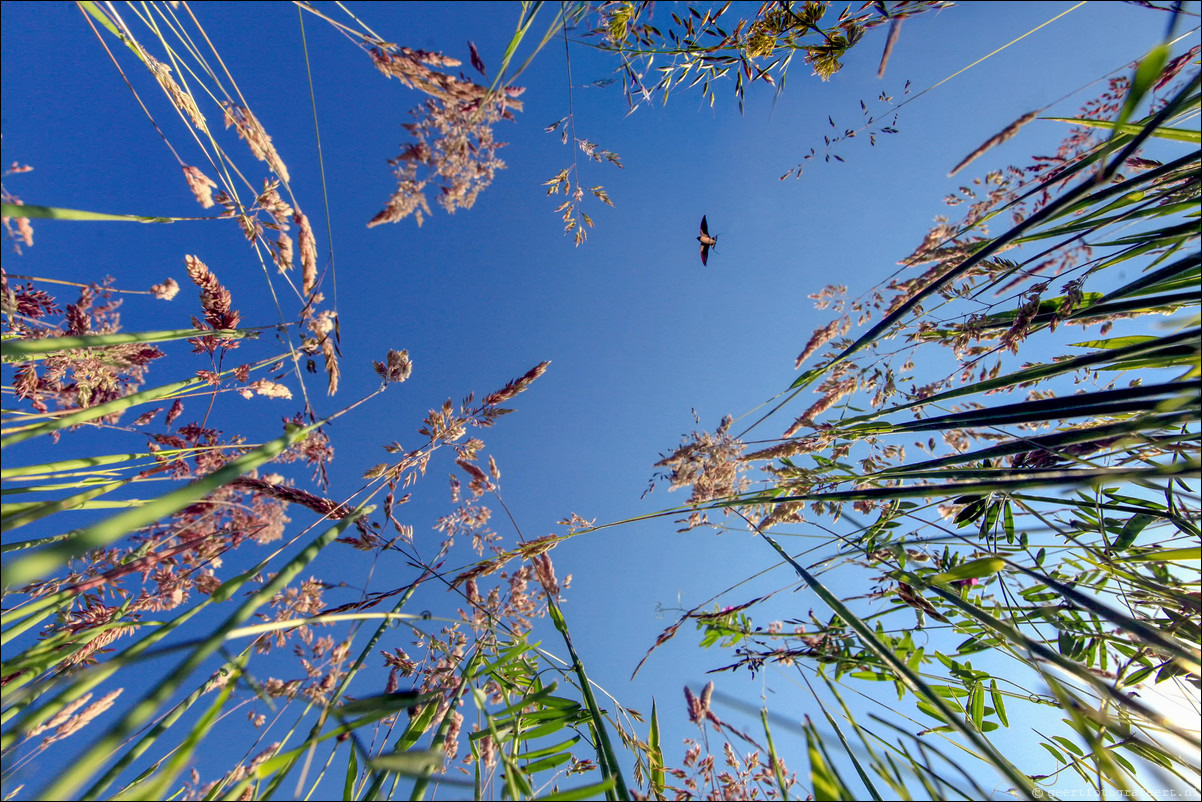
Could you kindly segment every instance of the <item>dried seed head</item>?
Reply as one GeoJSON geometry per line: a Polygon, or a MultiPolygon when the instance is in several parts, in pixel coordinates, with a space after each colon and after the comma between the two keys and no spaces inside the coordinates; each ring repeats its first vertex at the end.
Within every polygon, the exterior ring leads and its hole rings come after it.
{"type": "Polygon", "coordinates": [[[509,382],[504,388],[489,395],[484,401],[485,406],[496,406],[509,400],[525,390],[530,384],[545,373],[550,360],[541,363],[533,368],[520,378],[509,382]]]}
{"type": "Polygon", "coordinates": [[[240,138],[245,140],[256,158],[267,163],[282,181],[289,182],[289,175],[287,169],[275,149],[271,139],[257,119],[249,109],[229,101],[223,101],[226,128],[233,126],[240,138]]]}
{"type": "Polygon", "coordinates": [[[303,293],[307,296],[315,288],[317,279],[316,258],[316,246],[314,236],[308,217],[298,210],[293,215],[293,221],[299,226],[298,241],[302,266],[303,284],[303,293]]]}
{"type": "Polygon", "coordinates": [[[175,297],[179,290],[179,284],[172,278],[167,278],[164,282],[151,286],[151,292],[155,298],[162,300],[171,300],[175,297]]]}
{"type": "Polygon", "coordinates": [[[953,176],[977,158],[989,150],[1003,143],[1017,134],[1020,128],[1038,116],[1038,112],[1030,112],[1017,119],[1000,132],[989,139],[966,157],[949,172],[949,177],[953,176]]]}
{"type": "Polygon", "coordinates": [[[385,379],[386,383],[401,383],[408,379],[412,370],[412,363],[407,350],[388,350],[386,365],[373,361],[376,372],[385,379]]]}
{"type": "Polygon", "coordinates": [[[218,186],[197,167],[188,165],[183,167],[187,184],[202,208],[210,208],[214,205],[212,190],[218,186]]]}

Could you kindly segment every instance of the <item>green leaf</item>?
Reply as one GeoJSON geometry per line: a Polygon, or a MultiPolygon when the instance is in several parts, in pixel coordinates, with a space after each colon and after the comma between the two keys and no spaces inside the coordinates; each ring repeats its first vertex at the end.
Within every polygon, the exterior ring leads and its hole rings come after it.
{"type": "Polygon", "coordinates": [[[982,729],[984,717],[984,689],[979,683],[972,688],[968,702],[968,707],[969,717],[973,724],[978,730],[982,729]]]}
{"type": "Polygon", "coordinates": [[[994,557],[976,559],[963,564],[951,570],[928,577],[927,581],[937,584],[945,584],[975,578],[991,576],[1001,571],[1005,564],[1005,559],[994,557]]]}
{"type": "Polygon", "coordinates": [[[1079,746],[1067,738],[1062,736],[1052,736],[1054,740],[1070,752],[1079,757],[1084,757],[1084,752],[1079,746]]]}
{"type": "Polygon", "coordinates": [[[535,798],[534,802],[571,802],[575,800],[592,800],[605,798],[608,793],[614,788],[615,778],[611,777],[597,783],[574,789],[570,789],[535,798]]]}
{"type": "MultiPolygon", "coordinates": [[[[1143,98],[1160,77],[1169,58],[1171,50],[1167,44],[1162,43],[1153,48],[1139,63],[1133,76],[1128,94],[1115,125],[1112,140],[1117,137],[1127,120],[1131,119],[1143,98]]],[[[1141,132],[1144,126],[1140,126],[1141,132]]]]}
{"type": "MultiPolygon", "coordinates": [[[[1136,124],[1120,124],[1107,120],[1083,118],[1041,117],[1040,119],[1051,121],[1057,121],[1109,130],[1124,134],[1135,135],[1142,131],[1143,126],[1136,124]]],[[[1169,128],[1156,128],[1152,135],[1160,138],[1194,144],[1202,143],[1202,134],[1198,130],[1169,128]]]]}
{"type": "Polygon", "coordinates": [[[991,680],[990,688],[991,698],[997,717],[1003,726],[1009,727],[1009,722],[1004,703],[1004,696],[999,690],[996,680],[991,680]]]}
{"type": "Polygon", "coordinates": [[[43,206],[2,203],[0,207],[0,216],[18,218],[36,218],[65,220],[83,222],[131,222],[154,223],[171,223],[180,218],[135,215],[113,214],[43,206]]]}
{"type": "Polygon", "coordinates": [[[654,797],[658,798],[663,795],[666,776],[661,745],[661,738],[655,701],[654,698],[650,716],[650,729],[648,741],[649,789],[654,797]]]}
{"type": "Polygon", "coordinates": [[[1143,529],[1153,521],[1158,520],[1158,516],[1145,513],[1138,513],[1130,518],[1124,525],[1120,537],[1114,541],[1113,546],[1114,551],[1124,551],[1129,548],[1143,529]]]}
{"type": "Polygon", "coordinates": [[[394,772],[403,776],[418,777],[424,777],[437,770],[442,764],[444,755],[441,749],[431,750],[413,750],[380,755],[368,762],[371,768],[375,770],[394,772]]]}
{"type": "Polygon", "coordinates": [[[1126,555],[1117,559],[1128,562],[1146,561],[1167,562],[1190,562],[1199,560],[1202,556],[1202,548],[1196,547],[1187,547],[1174,549],[1160,549],[1134,555],[1126,555]]]}
{"type": "MultiPolygon", "coordinates": [[[[533,760],[563,752],[564,752],[580,740],[581,735],[575,735],[569,739],[551,746],[519,754],[514,757],[520,760],[533,760]]],[[[487,731],[480,731],[487,734],[487,731]]]]}
{"type": "Polygon", "coordinates": [[[1064,763],[1068,762],[1064,756],[1056,749],[1047,743],[1041,741],[1039,745],[1051,753],[1058,763],[1064,763]]]}

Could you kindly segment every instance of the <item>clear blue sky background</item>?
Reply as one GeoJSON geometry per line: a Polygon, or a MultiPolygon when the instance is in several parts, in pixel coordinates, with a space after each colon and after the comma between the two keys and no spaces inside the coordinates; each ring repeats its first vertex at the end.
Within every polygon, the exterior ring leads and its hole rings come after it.
{"type": "MultiPolygon", "coordinates": [[[[609,75],[615,62],[578,44],[571,47],[576,133],[620,154],[626,169],[579,160],[584,185],[604,185],[616,208],[585,200],[595,224],[584,247],[574,248],[541,184],[572,163],[573,152],[543,128],[569,112],[563,41],[552,41],[520,78],[526,110],[496,128],[508,167],[470,210],[366,230],[395,184],[385,160],[397,154],[418,95],[379,74],[356,48],[312,16],[305,20],[328,189],[344,361],[342,392],[327,400],[320,375],[310,384],[319,414],[329,414],[379,386],[371,362],[393,347],[410,350],[414,376],[333,425],[332,498],[357,490],[363,470],[388,458],[380,446],[394,440],[416,448],[421,417],[448,398],[487,394],[547,358],[551,368],[484,439],[503,472],[500,491],[527,538],[560,531],[555,522],[573,511],[600,523],[647,514],[686,500],[662,487],[640,501],[656,460],[694,427],[691,409],[711,431],[725,414],[744,415],[794,381],[793,362],[814,329],[830,320],[806,297],[829,283],[849,284],[853,296],[884,280],[922,239],[946,196],[974,175],[1056,149],[1064,125],[1038,121],[953,180],[946,174],[964,155],[1024,113],[1069,96],[1141,56],[1164,35],[1168,15],[1120,3],[1088,3],[902,108],[895,135],[861,136],[835,148],[845,162],[811,160],[801,180],[777,180],[830,133],[861,126],[860,100],[879,113],[882,91],[899,102],[941,81],[1069,8],[1071,3],[981,1],[906,21],[883,81],[875,77],[886,29],[874,29],[829,82],[819,82],[798,58],[779,99],[760,84],[739,115],[731,83],[719,84],[713,109],[693,90],[628,116],[620,88],[582,88],[609,75]],[[722,239],[704,268],[694,239],[702,214],[722,239]]],[[[3,159],[36,167],[5,185],[27,203],[119,213],[200,217],[176,164],[73,4],[5,2],[2,8],[3,159]]],[[[658,701],[670,766],[678,763],[680,739],[689,735],[680,687],[704,685],[707,670],[731,661],[719,651],[699,652],[687,626],[629,682],[632,669],[675,615],[657,616],[657,606],[688,608],[778,562],[762,543],[744,534],[678,533],[669,518],[579,537],[552,552],[559,576],[573,575],[564,611],[592,677],[627,705],[646,712],[658,701]]],[[[184,254],[197,254],[230,289],[245,326],[277,323],[261,270],[235,226],[225,221],[163,226],[35,222],[36,245],[19,258],[4,254],[7,272],[86,282],[111,273],[121,288],[143,289],[172,275],[184,289],[171,304],[131,295],[123,308],[128,329],[182,328],[199,307],[183,268],[184,254]]],[[[206,3],[191,6],[291,171],[293,189],[317,229],[323,266],[329,251],[306,70],[295,7],[288,4],[206,3]]],[[[517,20],[516,3],[357,3],[349,6],[384,39],[468,60],[467,40],[474,41],[492,76],[517,20]]],[[[716,674],[719,691],[758,706],[760,696],[791,720],[820,715],[790,674],[771,669],[759,678],[716,674]]],[[[449,453],[416,488],[403,517],[434,553],[434,519],[448,511],[449,453]]],[[[257,401],[242,419],[251,440],[270,439],[294,403],[257,401]]],[[[207,167],[178,121],[159,104],[155,115],[186,162],[207,167]]],[[[795,582],[779,570],[721,599],[725,606],[795,582]]],[[[324,577],[362,582],[364,554],[347,550],[324,577]]],[[[803,592],[782,594],[780,616],[804,618],[814,602],[803,592]]],[[[416,604],[439,615],[452,614],[455,599],[430,587],[416,604]]],[[[140,92],[155,96],[144,70],[106,37],[140,92]]],[[[219,775],[232,756],[216,743],[199,768],[208,780],[219,775]]],[[[377,574],[373,591],[402,584],[409,570],[398,563],[377,574]]],[[[1044,113],[1068,117],[1101,83],[1044,113]]],[[[807,769],[796,740],[788,739],[791,770],[807,769]]],[[[652,20],[665,29],[676,6],[662,4],[652,20]]],[[[227,137],[227,148],[244,164],[263,166],[241,157],[243,145],[227,137]]],[[[512,542],[513,534],[498,508],[493,523],[512,542]]],[[[755,435],[775,437],[792,415],[755,435]]],[[[553,634],[539,629],[548,648],[562,653],[553,634]]]]}

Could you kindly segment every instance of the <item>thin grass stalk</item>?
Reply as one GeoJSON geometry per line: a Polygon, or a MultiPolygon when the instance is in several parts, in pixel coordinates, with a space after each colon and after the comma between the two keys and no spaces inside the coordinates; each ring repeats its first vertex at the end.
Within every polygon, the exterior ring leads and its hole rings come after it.
{"type": "MultiPolygon", "coordinates": [[[[582,694],[591,719],[591,723],[598,742],[598,762],[606,779],[612,778],[617,799],[626,800],[631,798],[605,724],[604,718],[592,692],[591,684],[584,670],[584,665],[574,648],[566,622],[554,598],[548,594],[548,611],[568,650],[572,663],[572,667],[578,678],[582,694]]],[[[611,795],[607,791],[607,798],[611,795]]]]}
{"type": "Polygon", "coordinates": [[[188,329],[73,336],[68,335],[45,337],[38,339],[26,339],[4,340],[2,345],[3,361],[8,362],[29,361],[42,358],[50,354],[88,349],[110,347],[119,345],[174,341],[193,338],[201,335],[226,340],[234,340],[258,337],[259,329],[232,329],[202,330],[188,329]]]}
{"type": "MultiPolygon", "coordinates": [[[[972,793],[965,793],[941,775],[929,761],[918,762],[901,743],[900,737],[897,744],[892,744],[876,733],[869,731],[872,737],[879,741],[885,748],[897,752],[899,756],[911,764],[914,775],[921,778],[932,799],[942,798],[940,794],[932,792],[932,787],[926,778],[928,776],[945,787],[956,790],[969,799],[977,798],[986,800],[992,793],[982,787],[970,773],[959,763],[946,755],[938,749],[920,740],[920,736],[874,714],[868,714],[872,720],[892,729],[902,737],[912,740],[921,751],[933,753],[962,775],[972,787],[972,793]]],[[[892,757],[886,755],[891,764],[900,781],[900,772],[892,761],[892,757]]]]}
{"type": "Polygon", "coordinates": [[[958,595],[936,584],[925,584],[921,577],[906,573],[907,577],[939,596],[1008,641],[1046,661],[1054,664],[1093,688],[1102,696],[1122,707],[1132,709],[1150,721],[1155,722],[1195,745],[1200,745],[1199,736],[1195,733],[1190,733],[1170,724],[1149,707],[1100,679],[1087,669],[1026,635],[1016,628],[976,606],[963,601],[958,595]]]}
{"type": "Polygon", "coordinates": [[[1189,434],[1157,436],[1153,439],[1147,432],[1165,430],[1197,419],[1197,412],[1187,412],[1162,415],[1150,415],[1087,428],[1075,428],[1046,435],[1019,438],[977,450],[880,470],[863,476],[864,480],[890,478],[896,474],[902,476],[920,476],[938,471],[950,466],[976,462],[991,461],[1026,452],[1045,452],[1072,460],[1070,447],[1075,445],[1113,441],[1124,443],[1154,443],[1167,446],[1190,442],[1197,439],[1189,434]]]}
{"type": "MultiPolygon", "coordinates": [[[[46,790],[45,797],[53,799],[63,799],[73,796],[124,739],[144,725],[171,696],[185,679],[221,647],[228,632],[245,623],[257,608],[269,602],[276,593],[280,592],[327,546],[360,517],[370,513],[373,508],[360,507],[318,536],[257,592],[249,596],[206,640],[199,644],[179,667],[145,694],[138,705],[94,742],[85,755],[78,761],[65,768],[46,790]]],[[[103,775],[85,795],[90,798],[99,795],[115,777],[116,772],[111,770],[103,775]]]]}
{"type": "MultiPolygon", "coordinates": [[[[1020,238],[1024,233],[1060,216],[1072,212],[1075,205],[1083,202],[1103,179],[1111,176],[1157,124],[1170,116],[1202,82],[1196,77],[1159,114],[1155,115],[1147,128],[1092,181],[1083,182],[1010,229],[1007,233],[990,241],[957,266],[932,282],[911,297],[826,364],[806,372],[791,384],[786,398],[759,420],[757,424],[771,415],[821,376],[846,360],[888,330],[928,297],[962,276],[974,267],[1020,238]]],[[[1197,159],[1194,154],[1175,160],[1174,166],[1182,166],[1197,159]]],[[[1062,173],[1057,180],[1065,178],[1062,173]]]]}
{"type": "MultiPolygon", "coordinates": [[[[195,758],[196,752],[203,740],[210,734],[222,708],[227,704],[239,678],[243,673],[250,658],[251,650],[249,647],[221,669],[225,682],[220,687],[209,708],[190,729],[184,741],[167,760],[165,765],[157,766],[155,772],[143,782],[132,783],[121,789],[120,799],[165,800],[170,794],[170,786],[195,758]]],[[[158,735],[165,733],[200,697],[211,689],[214,683],[210,680],[203,684],[173,708],[171,712],[153,727],[141,741],[148,746],[154,743],[158,735]]],[[[132,756],[137,749],[131,749],[127,754],[132,756]]]]}
{"type": "Polygon", "coordinates": [[[1073,357],[1053,363],[1037,365],[1001,376],[934,394],[928,397],[844,419],[839,425],[847,426],[875,420],[885,415],[917,407],[936,404],[962,397],[979,394],[1023,384],[1031,384],[1051,378],[1098,366],[1123,363],[1137,359],[1153,358],[1174,352],[1178,348],[1193,348],[1202,342],[1202,329],[1194,328],[1146,341],[1139,341],[1115,349],[1100,349],[1088,354],[1073,357]]]}
{"type": "MultiPolygon", "coordinates": [[[[0,439],[0,449],[8,448],[16,444],[32,438],[48,435],[66,428],[85,423],[155,401],[175,398],[191,388],[210,385],[208,379],[193,378],[134,393],[68,414],[55,413],[54,420],[28,427],[4,427],[11,433],[0,439]]],[[[252,370],[278,362],[283,357],[277,356],[262,361],[252,366],[252,370]]],[[[217,374],[217,379],[234,375],[234,368],[217,374]]],[[[194,336],[201,333],[196,329],[194,336]]]]}
{"type": "Polygon", "coordinates": [[[1031,779],[1002,755],[979,733],[967,725],[922,678],[884,644],[879,641],[870,627],[850,610],[846,605],[785,551],[774,539],[748,519],[743,519],[788,563],[828,607],[854,630],[863,644],[904,681],[910,689],[938,711],[944,718],[945,723],[957,730],[979,753],[981,759],[993,766],[1014,785],[1014,790],[1029,799],[1036,800],[1041,798],[1041,792],[1031,779]]]}
{"type": "MultiPolygon", "coordinates": [[[[780,762],[770,728],[767,708],[765,707],[760,710],[761,721],[765,734],[769,758],[772,767],[774,779],[782,800],[789,800],[788,787],[783,772],[780,767],[780,762]]],[[[662,797],[662,778],[660,784],[660,792],[662,797]]]]}
{"type": "Polygon", "coordinates": [[[112,517],[74,533],[72,538],[46,547],[40,551],[14,560],[3,569],[3,585],[7,588],[18,587],[47,576],[64,565],[67,561],[116,542],[130,532],[151,524],[197,502],[219,488],[276,457],[329,420],[323,420],[306,427],[294,427],[284,435],[255,449],[180,489],[166,493],[152,502],[112,517]]]}
{"type": "Polygon", "coordinates": [[[806,680],[807,687],[810,689],[811,695],[818,703],[828,723],[835,732],[844,752],[852,763],[861,781],[864,785],[872,799],[882,802],[883,798],[847,740],[834,717],[823,702],[818,698],[808,680],[806,680]]]}

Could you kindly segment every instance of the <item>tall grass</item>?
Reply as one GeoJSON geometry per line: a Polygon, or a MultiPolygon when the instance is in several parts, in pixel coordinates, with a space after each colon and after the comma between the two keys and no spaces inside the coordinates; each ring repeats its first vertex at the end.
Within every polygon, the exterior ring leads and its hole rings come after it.
{"type": "MultiPolygon", "coordinates": [[[[78,300],[58,300],[64,284],[4,274],[4,360],[9,381],[1,444],[4,449],[3,679],[5,796],[195,798],[312,794],[336,765],[349,796],[424,795],[432,782],[465,796],[502,781],[515,797],[535,794],[534,775],[547,768],[570,774],[600,768],[600,777],[566,780],[579,796],[628,793],[582,661],[558,661],[526,640],[534,619],[550,610],[567,638],[554,566],[537,540],[508,572],[467,577],[456,588],[466,611],[463,620],[435,620],[413,600],[424,584],[449,585],[443,561],[457,538],[482,554],[498,545],[480,497],[498,488],[499,470],[476,435],[513,410],[506,406],[547,371],[546,361],[486,396],[443,404],[414,425],[424,442],[414,449],[384,443],[394,460],[365,470],[363,486],[349,498],[328,498],[325,470],[332,453],[329,423],[409,378],[414,367],[408,351],[393,349],[375,362],[380,388],[329,415],[316,415],[309,375],[323,365],[327,392],[337,392],[341,375],[336,293],[319,260],[317,234],[295,197],[286,164],[217,54],[199,46],[210,38],[185,6],[129,7],[125,15],[85,2],[80,9],[121,72],[128,63],[147,69],[166,103],[143,105],[158,131],[176,130],[155,114],[178,114],[210,168],[180,163],[182,177],[213,225],[238,225],[269,288],[271,302],[247,310],[201,257],[184,258],[200,313],[170,331],[120,331],[119,294],[147,292],[110,284],[75,284],[78,300]],[[397,512],[440,451],[452,452],[455,508],[441,519],[443,541],[433,554],[423,553],[397,512]],[[386,588],[330,600],[340,583],[318,580],[333,551],[355,550],[367,568],[400,558],[411,575],[386,588]],[[245,737],[247,759],[215,777],[198,775],[194,766],[208,742],[245,737]],[[280,430],[257,437],[241,404],[294,400],[299,407],[280,430]],[[566,726],[593,727],[596,763],[580,762],[571,749],[579,737],[548,746],[547,736],[566,726]],[[215,111],[271,176],[258,184],[211,120],[215,111]],[[477,772],[466,793],[444,770],[467,745],[477,772]],[[487,726],[467,737],[460,702],[479,705],[487,726]],[[229,718],[252,702],[249,732],[229,718]],[[402,644],[424,642],[424,653],[410,658],[402,644]],[[311,479],[289,468],[289,463],[307,463],[311,479]],[[563,695],[570,681],[585,691],[563,695]],[[68,747],[73,760],[53,760],[68,747]]],[[[526,8],[491,88],[448,71],[457,60],[384,42],[365,28],[335,23],[380,71],[423,93],[412,147],[397,160],[400,186],[372,225],[427,210],[423,188],[433,181],[447,210],[469,206],[501,165],[489,147],[492,126],[521,109],[510,63],[535,22],[535,8],[526,8]]],[[[24,205],[6,193],[3,215],[29,248],[37,220],[161,224],[178,218],[24,205]]],[[[148,292],[170,301],[180,288],[170,279],[148,292]]],[[[557,13],[534,52],[563,25],[557,13]]],[[[126,75],[131,94],[144,82],[126,75]]]]}
{"type": "MultiPolygon", "coordinates": [[[[78,284],[79,300],[61,303],[41,281],[3,275],[5,406],[3,417],[3,733],[6,797],[303,798],[338,783],[346,799],[433,795],[559,799],[776,795],[836,798],[984,797],[990,784],[960,763],[968,753],[1018,794],[1035,797],[1069,771],[1101,792],[1138,788],[1154,770],[1188,788],[1198,780],[1195,733],[1183,722],[1163,719],[1133,692],[1158,683],[1198,684],[1198,134],[1199,79],[1160,48],[1082,118],[1054,163],[988,176],[961,222],[934,229],[897,278],[859,301],[823,296],[842,316],[814,334],[797,363],[819,356],[768,412],[736,436],[733,421],[695,437],[659,463],[665,480],[692,493],[678,514],[689,528],[716,525],[719,513],[756,536],[828,609],[822,619],[754,626],[762,599],[684,613],[655,646],[694,624],[707,645],[734,645],[732,670],[787,667],[814,690],[824,722],[803,722],[809,776],[790,774],[763,710],[764,752],[741,756],[724,743],[721,772],[702,734],[677,768],[664,756],[658,707],[645,722],[589,679],[588,656],[573,640],[550,550],[597,529],[575,517],[567,534],[508,541],[489,527],[489,504],[501,504],[500,471],[480,438],[549,367],[542,362],[495,392],[429,411],[416,449],[389,444],[393,460],[365,470],[362,488],[346,498],[328,498],[329,423],[407,379],[415,368],[408,351],[392,349],[375,362],[380,389],[324,417],[316,414],[306,368],[321,365],[331,395],[341,375],[336,304],[327,298],[315,229],[293,194],[287,166],[207,42],[199,21],[170,5],[129,7],[127,18],[81,3],[116,64],[141,64],[163,92],[164,108],[186,122],[211,170],[179,162],[197,202],[243,232],[274,301],[248,311],[198,256],[185,258],[201,314],[175,330],[122,332],[112,284],[78,284]],[[457,467],[437,553],[423,555],[397,514],[435,459],[457,467]],[[992,740],[1027,703],[1061,708],[1065,729],[1040,741],[1060,770],[1039,778],[992,740]],[[358,549],[373,566],[398,556],[411,572],[385,589],[327,601],[337,584],[313,578],[333,550],[358,549]],[[845,701],[866,684],[915,699],[926,725],[855,716],[845,701]],[[300,407],[277,432],[245,431],[235,402],[292,400],[300,407]],[[207,742],[245,736],[246,759],[214,778],[193,769],[207,742]],[[204,112],[219,113],[271,178],[252,183],[204,112]],[[453,589],[462,601],[460,620],[435,620],[415,602],[425,585],[453,589]],[[836,533],[819,555],[790,553],[783,538],[812,526],[807,516],[836,533]],[[854,600],[826,579],[836,566],[859,566],[875,590],[854,600]],[[821,396],[750,451],[752,433],[776,421],[812,387],[821,396]],[[562,641],[562,652],[530,640],[533,620],[545,614],[562,641]],[[444,562],[455,540],[475,546],[479,562],[450,571],[444,562]],[[954,367],[942,378],[914,368],[941,347],[954,367]],[[1006,656],[1019,674],[971,665],[984,651],[1006,656]],[[931,437],[929,458],[907,458],[913,436],[931,437]],[[1156,138],[1172,153],[1158,163],[1140,154],[1156,138]],[[1055,337],[1076,326],[1100,329],[1069,345],[1055,337]],[[1007,214],[1014,226],[992,237],[982,226],[1007,214]],[[79,738],[87,740],[70,762],[52,757],[79,738]],[[235,729],[230,714],[249,708],[251,731],[235,729]],[[478,728],[468,733],[460,707],[476,711],[478,728]],[[853,341],[844,336],[870,316],[878,319],[853,341]],[[913,629],[926,627],[932,645],[916,646],[913,629]],[[1173,313],[1168,331],[1142,323],[1173,313]],[[297,480],[291,464],[304,462],[313,478],[297,480]],[[417,640],[424,652],[412,658],[401,644],[417,640]],[[55,770],[30,779],[32,764],[55,770]]],[[[426,96],[409,129],[415,140],[396,160],[398,187],[371,224],[427,215],[426,186],[439,186],[445,209],[468,207],[499,167],[489,129],[520,110],[511,81],[580,9],[561,7],[538,42],[530,40],[539,6],[524,5],[500,71],[488,87],[451,72],[453,58],[391,45],[357,20],[333,23],[383,72],[426,96]]],[[[776,60],[755,78],[780,76],[795,51],[827,75],[873,19],[824,31],[767,4],[749,29],[759,38],[724,42],[776,60]]],[[[628,80],[643,80],[637,64],[663,38],[638,26],[639,5],[613,5],[595,32],[622,59],[628,80]]],[[[159,223],[172,219],[24,205],[6,195],[3,213],[28,244],[37,219],[159,223]]],[[[685,66],[718,80],[741,55],[688,47],[656,91],[681,90],[685,66]]],[[[713,686],[685,694],[692,723],[740,735],[716,713],[713,686]]],[[[719,28],[722,11],[678,22],[691,36],[719,28]]],[[[167,300],[179,289],[166,281],[149,291],[167,300]]]]}
{"type": "Polygon", "coordinates": [[[659,638],[662,644],[689,621],[704,632],[703,644],[734,646],[727,671],[776,669],[809,685],[834,735],[820,736],[809,722],[810,786],[817,798],[984,797],[995,782],[1028,799],[1091,788],[1094,794],[1197,793],[1199,649],[1199,415],[1200,409],[1198,72],[1181,77],[1197,50],[1172,61],[1162,45],[1084,111],[1056,157],[990,174],[950,201],[968,208],[961,221],[937,225],[893,280],[855,300],[833,286],[817,296],[840,316],[814,333],[796,363],[819,359],[737,436],[730,417],[714,432],[696,433],[659,463],[664,482],[692,492],[681,519],[685,527],[746,528],[820,600],[826,614],[768,623],[769,599],[718,591],[732,605],[689,609],[659,638]],[[1062,732],[1035,730],[1057,770],[1041,773],[1021,764],[990,733],[1049,717],[1039,708],[1060,708],[1062,732]],[[892,686],[926,721],[884,709],[869,722],[852,715],[842,699],[848,694],[873,696],[872,686],[892,686]],[[1195,712],[1164,714],[1143,697],[1166,691],[1195,712]],[[808,389],[819,396],[779,424],[773,440],[749,440],[800,402],[808,389]],[[830,533],[819,547],[793,554],[782,544],[811,533],[830,533]],[[1000,235],[986,235],[983,224],[1010,216],[1012,226],[1000,235]],[[1179,145],[1157,147],[1163,162],[1141,156],[1156,140],[1179,145]],[[1118,121],[1104,122],[1090,112],[1114,110],[1118,121]],[[852,340],[852,326],[870,324],[852,340]],[[944,738],[951,754],[932,746],[944,738]]]}

